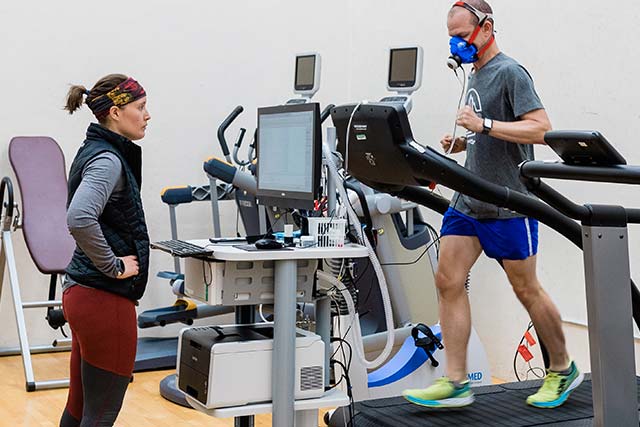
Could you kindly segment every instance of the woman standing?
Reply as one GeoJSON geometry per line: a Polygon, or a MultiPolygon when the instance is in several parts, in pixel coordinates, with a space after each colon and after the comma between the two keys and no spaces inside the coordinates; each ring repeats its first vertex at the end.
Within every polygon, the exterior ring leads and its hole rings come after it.
{"type": "Polygon", "coordinates": [[[71,114],[85,102],[99,121],[89,125],[84,142],[77,153],[70,170],[67,220],[70,232],[76,242],[76,249],[67,268],[63,289],[63,311],[73,333],[71,358],[70,385],[67,403],[60,422],[60,427],[89,426],[112,426],[119,412],[133,371],[137,343],[136,306],[144,292],[148,275],[149,241],[140,194],[141,182],[141,148],[132,142],[143,138],[150,116],[146,108],[146,92],[134,79],[120,74],[111,74],[102,78],[89,90],[77,84],[70,88],[65,109],[71,114]]]}

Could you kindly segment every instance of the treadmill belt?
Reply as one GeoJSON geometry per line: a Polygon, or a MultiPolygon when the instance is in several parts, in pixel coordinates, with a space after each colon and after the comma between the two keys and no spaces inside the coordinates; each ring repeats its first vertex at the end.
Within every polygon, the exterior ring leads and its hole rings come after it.
{"type": "Polygon", "coordinates": [[[370,427],[456,426],[510,426],[583,426],[592,425],[593,411],[591,397],[592,388],[590,378],[588,377],[571,395],[565,404],[560,407],[552,409],[539,409],[528,406],[525,402],[527,396],[534,393],[540,386],[543,381],[537,380],[486,386],[474,388],[475,402],[470,407],[454,409],[434,409],[422,407],[408,402],[400,397],[374,400],[357,403],[353,426],[358,427],[370,427]]]}

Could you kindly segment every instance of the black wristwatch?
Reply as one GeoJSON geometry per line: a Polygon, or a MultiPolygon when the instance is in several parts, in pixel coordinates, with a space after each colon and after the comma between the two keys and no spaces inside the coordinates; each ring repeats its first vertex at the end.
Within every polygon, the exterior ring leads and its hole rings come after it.
{"type": "Polygon", "coordinates": [[[488,118],[485,118],[484,117],[482,134],[488,135],[492,129],[493,125],[493,120],[488,118]]]}
{"type": "Polygon", "coordinates": [[[124,274],[125,270],[125,266],[124,262],[121,258],[117,258],[116,261],[117,276],[118,278],[122,276],[124,274]]]}

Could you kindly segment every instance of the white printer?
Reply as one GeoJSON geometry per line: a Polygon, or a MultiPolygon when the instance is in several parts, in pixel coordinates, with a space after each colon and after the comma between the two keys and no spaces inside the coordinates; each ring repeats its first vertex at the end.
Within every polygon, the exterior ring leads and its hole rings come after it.
{"type": "MultiPolygon", "coordinates": [[[[261,324],[214,326],[185,328],[180,333],[177,366],[177,378],[178,388],[201,403],[207,409],[244,405],[252,403],[267,402],[272,401],[272,369],[273,325],[266,323],[261,324]]],[[[296,346],[295,389],[295,399],[303,399],[321,397],[324,393],[324,344],[318,335],[297,328],[296,346]]]]}

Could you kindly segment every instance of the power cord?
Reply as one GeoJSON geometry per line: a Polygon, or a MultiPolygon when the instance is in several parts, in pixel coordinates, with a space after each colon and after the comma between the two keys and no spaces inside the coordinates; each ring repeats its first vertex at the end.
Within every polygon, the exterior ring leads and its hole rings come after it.
{"type": "Polygon", "coordinates": [[[420,260],[427,252],[431,247],[440,242],[440,237],[436,237],[438,238],[434,240],[429,244],[427,245],[423,251],[418,257],[418,258],[413,261],[409,262],[389,263],[381,263],[381,266],[396,266],[411,265],[415,264],[420,261],[420,260]]]}
{"type": "Polygon", "coordinates": [[[513,365],[514,373],[518,382],[524,381],[529,379],[529,374],[533,374],[537,379],[542,379],[546,374],[545,370],[540,367],[532,367],[530,360],[526,361],[528,368],[525,374],[525,378],[521,379],[518,373],[517,366],[516,367],[518,355],[521,355],[520,349],[523,344],[527,351],[529,351],[530,345],[527,336],[534,327],[533,323],[534,322],[530,321],[527,328],[520,341],[516,349],[513,361],[513,365]],[[539,372],[543,372],[540,374],[539,372]]]}
{"type": "Polygon", "coordinates": [[[463,75],[463,79],[461,81],[456,69],[454,72],[457,79],[461,85],[461,92],[456,112],[456,119],[454,120],[454,124],[452,136],[452,141],[450,146],[446,153],[448,155],[450,155],[455,145],[456,138],[457,124],[457,114],[461,107],[465,92],[466,86],[466,72],[463,66],[459,68],[462,70],[463,75]]]}
{"type": "MultiPolygon", "coordinates": [[[[337,387],[344,379],[346,383],[347,394],[349,398],[349,404],[348,408],[349,420],[344,419],[344,424],[348,426],[352,426],[354,421],[355,403],[353,399],[352,388],[350,377],[350,370],[353,354],[353,349],[350,343],[345,339],[351,329],[351,325],[350,325],[343,337],[332,337],[330,340],[331,343],[339,342],[339,344],[334,351],[330,358],[330,364],[333,365],[338,364],[342,369],[342,376],[338,379],[334,378],[335,384],[330,387],[330,389],[337,387]],[[340,351],[343,363],[339,360],[336,360],[335,357],[340,351]],[[344,345],[348,346],[349,354],[348,359],[345,352],[344,345]]],[[[336,305],[337,317],[337,326],[338,330],[341,330],[340,321],[340,307],[337,301],[331,297],[331,302],[336,305]]]]}

